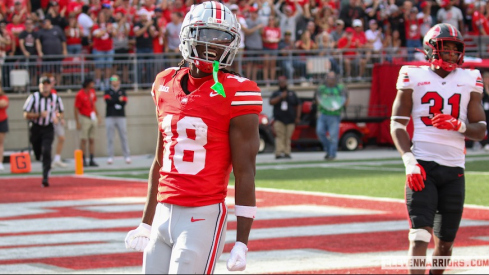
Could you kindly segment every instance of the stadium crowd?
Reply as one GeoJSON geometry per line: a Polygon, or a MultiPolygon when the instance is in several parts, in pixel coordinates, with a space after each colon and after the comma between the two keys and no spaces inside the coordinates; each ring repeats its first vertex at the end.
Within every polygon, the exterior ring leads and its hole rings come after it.
{"type": "MultiPolygon", "coordinates": [[[[262,76],[266,84],[276,78],[276,67],[280,67],[289,79],[293,77],[305,77],[307,55],[321,55],[330,57],[331,68],[338,72],[338,60],[335,55],[343,55],[345,81],[360,80],[365,73],[365,67],[368,62],[375,62],[376,53],[385,53],[391,61],[401,58],[416,59],[415,48],[420,48],[422,39],[430,27],[440,22],[450,23],[464,34],[475,35],[489,35],[489,5],[480,0],[415,0],[409,1],[377,0],[225,0],[225,4],[237,15],[242,26],[243,38],[239,59],[243,56],[264,60],[262,76]],[[294,59],[275,62],[277,56],[288,55],[292,49],[304,50],[312,53],[298,53],[294,59]],[[352,68],[360,67],[354,78],[352,74],[352,68]]],[[[122,84],[136,81],[150,85],[156,73],[171,64],[165,64],[164,59],[170,57],[179,58],[179,33],[183,19],[192,4],[200,3],[200,0],[0,0],[0,62],[4,87],[9,87],[9,71],[19,62],[30,62],[29,71],[34,82],[40,74],[48,72],[55,74],[57,82],[61,84],[61,61],[72,60],[78,55],[90,54],[95,64],[93,77],[97,88],[103,90],[109,87],[109,78],[115,72],[121,73],[122,84]],[[131,57],[131,53],[138,54],[138,79],[131,79],[128,65],[124,61],[131,57]],[[149,60],[161,60],[160,66],[149,66],[149,60]]],[[[257,61],[244,64],[242,74],[253,80],[257,80],[257,61]]]]}

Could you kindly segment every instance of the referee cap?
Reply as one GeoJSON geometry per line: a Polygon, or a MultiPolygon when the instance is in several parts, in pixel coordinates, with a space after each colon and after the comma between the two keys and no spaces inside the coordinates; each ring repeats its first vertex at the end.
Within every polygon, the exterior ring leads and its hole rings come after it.
{"type": "Polygon", "coordinates": [[[45,84],[44,83],[52,84],[51,83],[51,81],[49,77],[45,76],[41,77],[40,76],[39,83],[45,84]]]}

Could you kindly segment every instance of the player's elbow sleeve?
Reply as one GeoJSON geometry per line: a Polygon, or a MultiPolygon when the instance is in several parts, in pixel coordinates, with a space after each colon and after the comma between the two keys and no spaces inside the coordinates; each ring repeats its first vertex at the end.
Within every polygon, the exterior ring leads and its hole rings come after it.
{"type": "Polygon", "coordinates": [[[390,127],[390,131],[392,135],[396,130],[401,129],[405,131],[406,131],[407,126],[401,123],[394,120],[391,120],[390,127]]]}

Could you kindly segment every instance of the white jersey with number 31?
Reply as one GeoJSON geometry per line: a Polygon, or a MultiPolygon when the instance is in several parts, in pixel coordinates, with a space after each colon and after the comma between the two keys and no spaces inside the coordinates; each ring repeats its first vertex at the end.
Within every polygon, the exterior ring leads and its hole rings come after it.
{"type": "Polygon", "coordinates": [[[481,75],[478,70],[474,70],[457,68],[444,78],[440,77],[427,66],[403,66],[400,71],[397,83],[397,89],[402,90],[409,89],[413,90],[412,97],[413,102],[411,115],[414,123],[413,148],[413,154],[419,159],[430,161],[435,161],[443,165],[452,166],[464,166],[465,157],[463,153],[465,148],[464,135],[458,132],[438,129],[432,126],[431,120],[435,114],[439,113],[448,114],[468,124],[467,117],[467,110],[471,92],[482,93],[483,87],[481,75]]]}

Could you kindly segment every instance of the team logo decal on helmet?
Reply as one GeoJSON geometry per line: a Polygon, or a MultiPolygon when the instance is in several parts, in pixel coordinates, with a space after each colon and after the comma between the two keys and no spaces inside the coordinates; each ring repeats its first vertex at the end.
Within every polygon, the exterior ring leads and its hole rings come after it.
{"type": "Polygon", "coordinates": [[[179,47],[183,57],[187,62],[192,63],[202,71],[209,73],[212,72],[212,62],[217,59],[221,69],[231,65],[238,50],[238,47],[241,39],[239,30],[240,26],[235,15],[224,5],[218,2],[212,1],[208,1],[198,5],[192,5],[189,12],[185,16],[180,33],[180,43],[179,47]]]}
{"type": "Polygon", "coordinates": [[[464,60],[465,46],[462,35],[456,28],[449,24],[443,23],[434,26],[428,31],[424,37],[423,44],[424,52],[428,61],[436,68],[440,68],[446,71],[452,71],[459,66],[463,64],[464,60]],[[458,55],[458,58],[456,63],[447,62],[442,60],[441,55],[443,52],[458,55]],[[453,41],[456,45],[457,49],[453,51],[444,50],[444,43],[453,41]]]}

